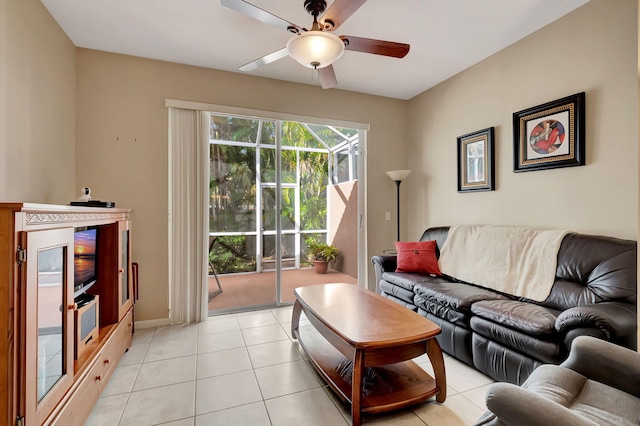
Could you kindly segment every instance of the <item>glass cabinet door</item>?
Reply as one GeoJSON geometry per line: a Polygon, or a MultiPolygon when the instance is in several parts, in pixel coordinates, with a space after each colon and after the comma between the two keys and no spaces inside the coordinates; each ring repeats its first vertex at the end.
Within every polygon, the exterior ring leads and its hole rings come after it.
{"type": "Polygon", "coordinates": [[[131,307],[132,305],[132,289],[131,270],[130,247],[130,221],[120,221],[118,225],[119,227],[119,262],[118,266],[119,278],[119,319],[122,319],[131,307]]]}
{"type": "Polygon", "coordinates": [[[25,311],[23,315],[26,331],[24,372],[26,392],[25,401],[26,424],[41,424],[72,384],[74,372],[73,334],[73,229],[58,229],[25,233],[21,236],[27,251],[25,266],[26,276],[21,277],[21,285],[26,286],[25,311]]]}

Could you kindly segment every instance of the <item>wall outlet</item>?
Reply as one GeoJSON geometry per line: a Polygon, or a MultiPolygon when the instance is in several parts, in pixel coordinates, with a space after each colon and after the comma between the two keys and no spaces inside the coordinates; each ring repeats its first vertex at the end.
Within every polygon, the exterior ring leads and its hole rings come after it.
{"type": "Polygon", "coordinates": [[[385,219],[386,221],[390,221],[391,219],[391,213],[389,212],[385,212],[385,219]]]}

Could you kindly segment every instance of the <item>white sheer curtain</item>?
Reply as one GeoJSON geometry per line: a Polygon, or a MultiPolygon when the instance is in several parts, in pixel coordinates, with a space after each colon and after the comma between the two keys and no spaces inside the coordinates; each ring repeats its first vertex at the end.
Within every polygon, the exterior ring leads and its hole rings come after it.
{"type": "Polygon", "coordinates": [[[209,169],[208,164],[209,114],[203,111],[174,108],[169,108],[169,290],[170,324],[204,321],[208,316],[207,255],[208,241],[207,234],[208,189],[209,169]]]}

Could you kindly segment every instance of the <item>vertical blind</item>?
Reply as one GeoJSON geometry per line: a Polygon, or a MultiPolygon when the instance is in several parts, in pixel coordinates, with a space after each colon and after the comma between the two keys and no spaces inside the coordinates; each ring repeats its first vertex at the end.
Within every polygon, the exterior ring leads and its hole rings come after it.
{"type": "Polygon", "coordinates": [[[201,111],[173,108],[169,108],[169,278],[169,315],[171,324],[197,322],[206,319],[208,314],[206,301],[208,296],[207,275],[207,207],[209,174],[208,161],[208,144],[209,114],[201,111]]]}

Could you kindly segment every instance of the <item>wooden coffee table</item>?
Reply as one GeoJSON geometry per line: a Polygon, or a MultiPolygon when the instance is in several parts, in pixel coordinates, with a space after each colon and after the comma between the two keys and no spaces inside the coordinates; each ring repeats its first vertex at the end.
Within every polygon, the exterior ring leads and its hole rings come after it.
{"type": "Polygon", "coordinates": [[[294,292],[296,297],[292,317],[292,335],[300,342],[316,369],[341,399],[351,404],[352,421],[354,426],[360,426],[362,413],[374,413],[394,410],[425,401],[435,395],[438,402],[444,402],[446,397],[446,380],[444,363],[440,346],[435,338],[441,331],[439,326],[418,314],[375,293],[352,284],[335,283],[296,288],[294,292]],[[435,379],[410,360],[426,352],[433,367],[435,379]],[[311,324],[301,326],[298,322],[303,311],[311,324]]]}

